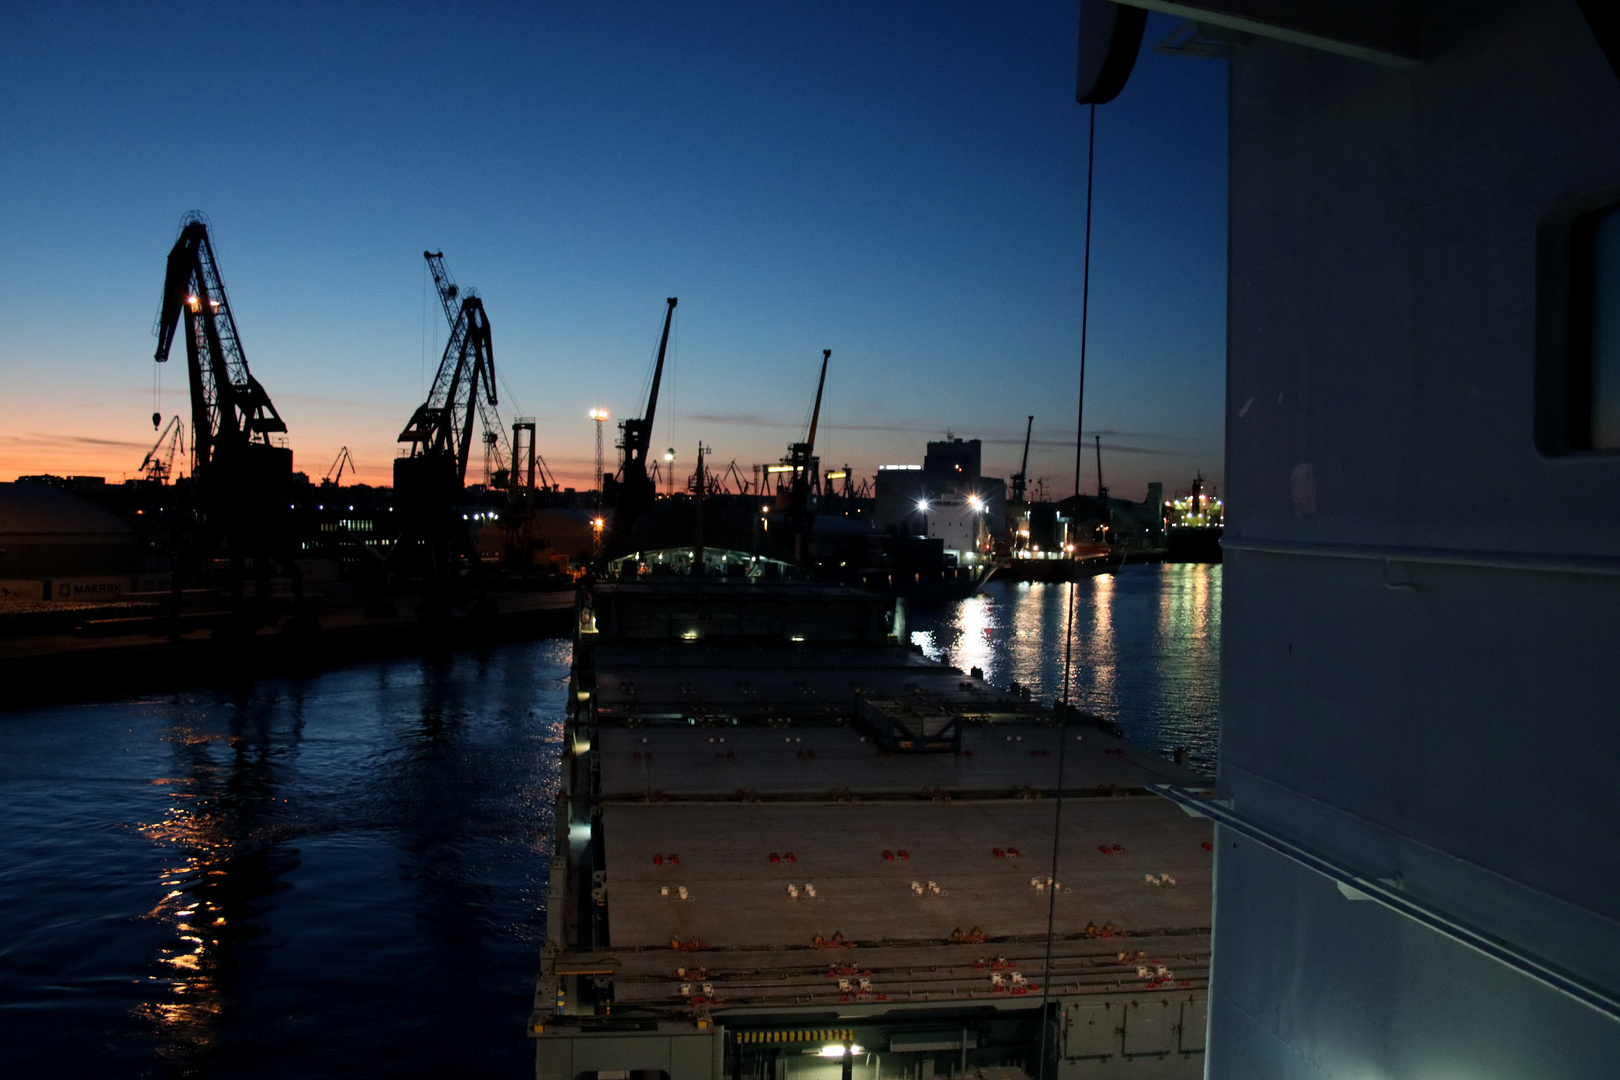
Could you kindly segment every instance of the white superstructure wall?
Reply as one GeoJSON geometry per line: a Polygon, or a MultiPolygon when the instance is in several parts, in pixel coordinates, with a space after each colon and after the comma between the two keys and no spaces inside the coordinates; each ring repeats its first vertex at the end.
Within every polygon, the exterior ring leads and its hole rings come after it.
{"type": "MultiPolygon", "coordinates": [[[[1545,364],[1550,321],[1566,317],[1550,280],[1568,269],[1546,261],[1548,231],[1607,190],[1620,203],[1620,83],[1575,2],[1420,4],[1424,59],[1404,71],[1259,36],[1231,54],[1231,143],[1223,706],[1219,791],[1237,815],[1620,998],[1620,454],[1537,449],[1538,349],[1545,364]]],[[[1303,867],[1224,828],[1218,852],[1209,1075],[1225,1080],[1283,1077],[1620,1077],[1620,1020],[1303,867]]]]}

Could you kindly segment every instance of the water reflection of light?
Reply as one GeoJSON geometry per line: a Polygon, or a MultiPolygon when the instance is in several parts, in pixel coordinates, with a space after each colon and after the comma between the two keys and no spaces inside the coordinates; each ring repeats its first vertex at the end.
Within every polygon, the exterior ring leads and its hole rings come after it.
{"type": "MultiPolygon", "coordinates": [[[[1220,565],[1177,564],[1157,566],[1127,566],[1117,573],[1075,583],[1076,616],[1073,631],[1072,699],[1083,709],[1120,723],[1129,736],[1168,754],[1177,747],[1188,747],[1193,765],[1214,767],[1219,700],[1221,569],[1220,565]]],[[[912,640],[932,658],[960,667],[981,666],[1001,684],[1019,682],[1041,700],[1050,701],[1062,695],[1068,583],[991,582],[968,609],[968,602],[912,613],[912,640]],[[989,636],[965,631],[974,626],[987,627],[989,636]]]]}
{"type": "Polygon", "coordinates": [[[1084,660],[1091,692],[1078,696],[1084,708],[1094,712],[1101,711],[1111,714],[1117,711],[1118,658],[1114,630],[1114,610],[1116,578],[1112,573],[1094,577],[1091,582],[1090,633],[1083,650],[1077,647],[1076,654],[1084,660]]]}
{"type": "Polygon", "coordinates": [[[152,998],[134,1010],[157,1027],[160,1054],[181,1072],[190,1072],[218,1040],[224,1001],[220,978],[225,966],[226,935],[235,929],[226,903],[238,903],[244,887],[252,891],[256,870],[242,867],[263,852],[256,834],[269,807],[280,800],[273,795],[264,747],[219,729],[176,725],[167,739],[175,749],[177,775],[152,781],[167,788],[170,804],[157,820],[139,826],[141,833],[173,857],[157,878],[164,891],[146,917],[170,925],[173,934],[154,959],[163,973],[151,979],[152,998]]]}
{"type": "Polygon", "coordinates": [[[911,631],[911,643],[922,651],[925,656],[932,660],[939,661],[944,659],[942,652],[935,642],[935,635],[929,631],[911,631]]]}
{"type": "Polygon", "coordinates": [[[965,671],[975,667],[981,668],[987,680],[1000,679],[1000,663],[993,646],[993,639],[996,625],[995,612],[990,599],[981,593],[964,600],[958,607],[952,626],[958,631],[953,664],[965,671]]]}

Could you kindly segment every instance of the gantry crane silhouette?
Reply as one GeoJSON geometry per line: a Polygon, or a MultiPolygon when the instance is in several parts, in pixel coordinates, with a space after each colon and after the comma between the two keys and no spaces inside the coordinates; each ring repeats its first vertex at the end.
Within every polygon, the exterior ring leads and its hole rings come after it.
{"type": "Polygon", "coordinates": [[[289,517],[293,471],[293,451],[271,440],[287,431],[267,392],[250,372],[215,257],[206,218],[195,211],[187,216],[170,254],[158,320],[156,362],[167,362],[176,331],[184,322],[190,393],[194,527],[191,544],[179,554],[172,572],[173,610],[177,624],[182,589],[222,548],[228,556],[231,605],[237,630],[259,625],[272,616],[267,602],[272,560],[293,583],[295,625],[312,625],[303,609],[302,584],[289,517]],[[251,599],[246,596],[245,577],[250,561],[257,586],[251,599]]]}

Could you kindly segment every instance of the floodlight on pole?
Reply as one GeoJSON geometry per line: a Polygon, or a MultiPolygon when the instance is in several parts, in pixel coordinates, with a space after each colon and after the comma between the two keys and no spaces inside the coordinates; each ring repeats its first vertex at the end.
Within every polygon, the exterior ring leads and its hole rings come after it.
{"type": "Polygon", "coordinates": [[[595,484],[600,493],[604,483],[604,460],[603,423],[610,417],[606,409],[592,409],[589,414],[596,426],[595,463],[595,484]]]}

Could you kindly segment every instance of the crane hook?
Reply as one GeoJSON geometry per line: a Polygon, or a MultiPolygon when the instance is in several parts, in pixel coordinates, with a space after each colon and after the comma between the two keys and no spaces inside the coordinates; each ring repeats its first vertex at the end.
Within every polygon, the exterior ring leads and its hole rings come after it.
{"type": "Polygon", "coordinates": [[[155,431],[160,427],[161,419],[161,413],[156,411],[152,415],[152,422],[155,431]]]}

